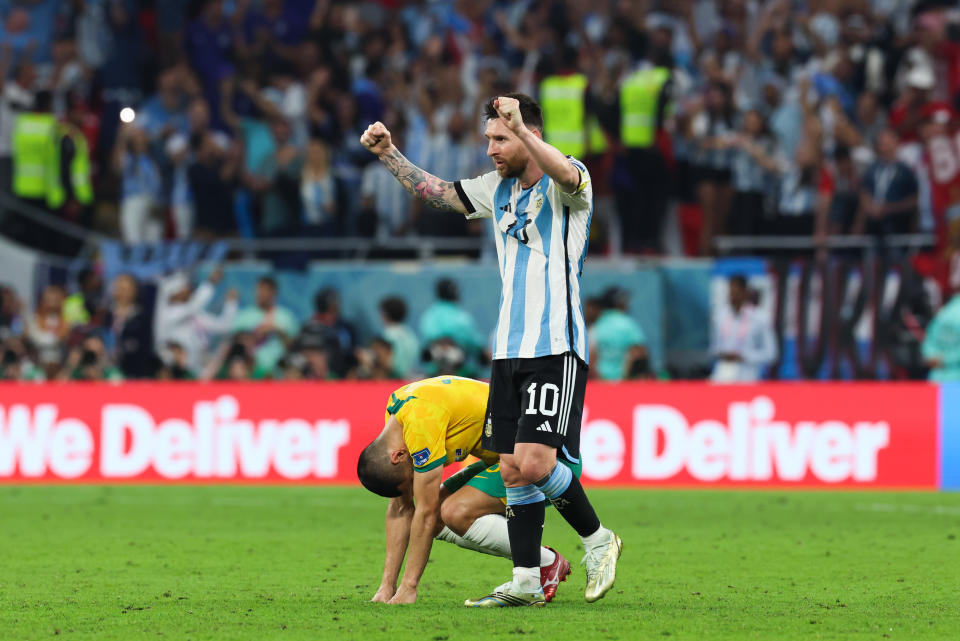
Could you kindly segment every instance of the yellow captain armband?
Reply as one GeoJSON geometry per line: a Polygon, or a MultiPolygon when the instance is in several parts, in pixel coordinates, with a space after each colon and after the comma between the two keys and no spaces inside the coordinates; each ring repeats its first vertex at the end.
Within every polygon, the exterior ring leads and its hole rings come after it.
{"type": "Polygon", "coordinates": [[[579,173],[579,182],[577,187],[570,195],[580,194],[590,182],[590,178],[585,165],[575,158],[569,155],[565,156],[579,173]]]}
{"type": "Polygon", "coordinates": [[[578,186],[572,194],[577,194],[581,193],[590,182],[590,179],[585,171],[579,167],[573,165],[576,167],[580,177],[578,186]]]}

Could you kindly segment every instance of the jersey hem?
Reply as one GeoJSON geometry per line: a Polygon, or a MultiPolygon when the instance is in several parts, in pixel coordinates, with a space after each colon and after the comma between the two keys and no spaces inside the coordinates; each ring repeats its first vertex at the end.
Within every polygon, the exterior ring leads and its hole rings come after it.
{"type": "Polygon", "coordinates": [[[545,351],[536,351],[532,356],[511,355],[508,353],[499,353],[492,355],[491,360],[524,359],[541,358],[547,356],[558,356],[568,353],[572,353],[586,365],[589,365],[588,359],[583,356],[574,348],[568,348],[559,352],[555,352],[551,350],[545,351]]]}

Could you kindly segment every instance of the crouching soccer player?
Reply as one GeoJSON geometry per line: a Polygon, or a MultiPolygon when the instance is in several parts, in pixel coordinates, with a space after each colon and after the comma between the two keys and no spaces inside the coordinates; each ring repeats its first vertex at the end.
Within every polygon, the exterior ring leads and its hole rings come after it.
{"type": "MultiPolygon", "coordinates": [[[[359,479],[368,490],[391,499],[386,510],[386,552],[381,585],[372,600],[376,602],[411,603],[416,601],[418,585],[426,565],[434,537],[467,549],[511,559],[509,538],[505,513],[506,490],[499,472],[498,455],[482,449],[480,443],[486,412],[488,384],[451,375],[410,383],[390,395],[383,432],[360,454],[357,471],[359,479]],[[442,467],[467,459],[470,454],[480,459],[442,482],[442,467]],[[407,553],[407,566],[398,590],[397,584],[400,568],[407,553]]],[[[559,583],[571,572],[569,562],[552,548],[540,547],[541,584],[546,602],[552,599],[559,583]]],[[[579,477],[580,466],[573,470],[579,477]]]]}

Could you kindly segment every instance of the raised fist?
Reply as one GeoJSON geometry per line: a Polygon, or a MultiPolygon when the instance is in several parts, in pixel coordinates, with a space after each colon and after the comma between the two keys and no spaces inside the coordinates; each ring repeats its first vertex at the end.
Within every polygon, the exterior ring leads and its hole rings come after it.
{"type": "Polygon", "coordinates": [[[519,133],[524,126],[520,112],[519,101],[514,98],[500,96],[494,101],[493,105],[499,116],[510,130],[515,133],[519,133]]]}
{"type": "Polygon", "coordinates": [[[392,146],[392,141],[390,132],[381,122],[377,121],[369,126],[361,136],[361,144],[379,157],[390,150],[392,146]]]}

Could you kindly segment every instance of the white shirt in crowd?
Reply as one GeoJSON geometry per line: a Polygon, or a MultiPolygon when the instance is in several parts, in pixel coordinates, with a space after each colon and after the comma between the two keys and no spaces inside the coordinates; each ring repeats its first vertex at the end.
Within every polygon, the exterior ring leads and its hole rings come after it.
{"type": "Polygon", "coordinates": [[[28,112],[33,108],[34,94],[11,80],[4,85],[0,97],[0,157],[10,157],[12,153],[12,136],[15,117],[20,113],[28,112]]]}
{"type": "Polygon", "coordinates": [[[171,302],[170,297],[188,285],[186,277],[180,274],[175,274],[161,280],[158,289],[155,316],[155,346],[158,353],[163,354],[167,351],[167,344],[172,342],[180,344],[186,352],[188,369],[196,373],[209,359],[209,353],[215,338],[230,331],[238,308],[237,301],[228,298],[224,303],[221,313],[217,315],[211,313],[206,309],[215,294],[214,287],[210,282],[206,281],[199,285],[187,301],[178,303],[171,302]]]}
{"type": "Polygon", "coordinates": [[[745,303],[737,313],[729,303],[725,303],[721,309],[714,315],[713,324],[711,352],[714,357],[723,354],[735,354],[740,357],[739,361],[717,359],[711,377],[713,382],[756,382],[762,378],[764,368],[774,362],[778,353],[777,345],[772,325],[765,312],[752,305],[745,303]]]}

